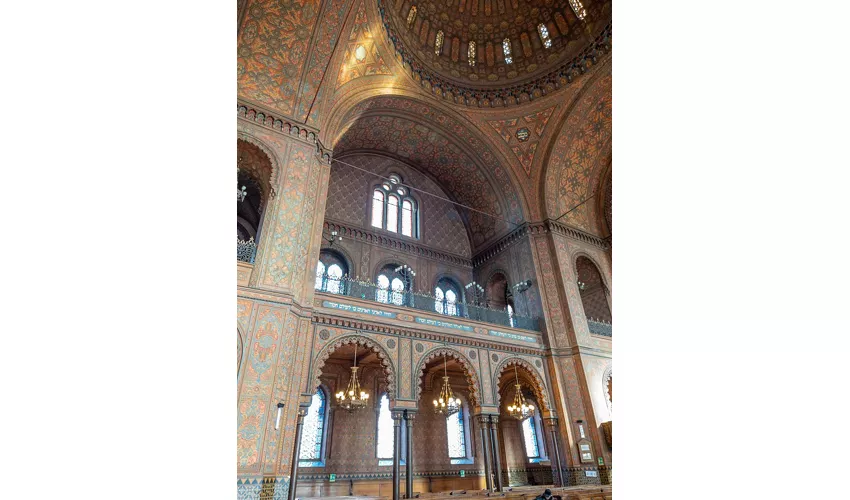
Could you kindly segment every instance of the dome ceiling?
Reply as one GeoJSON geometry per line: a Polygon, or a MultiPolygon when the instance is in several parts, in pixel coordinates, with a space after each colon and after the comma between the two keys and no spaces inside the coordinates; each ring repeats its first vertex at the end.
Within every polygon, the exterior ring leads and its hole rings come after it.
{"type": "Polygon", "coordinates": [[[586,58],[595,58],[600,47],[600,36],[604,46],[610,33],[611,3],[605,0],[380,0],[382,21],[392,44],[415,74],[446,91],[457,94],[471,91],[494,97],[493,91],[508,90],[518,94],[542,78],[549,84],[580,70],[586,58]]]}

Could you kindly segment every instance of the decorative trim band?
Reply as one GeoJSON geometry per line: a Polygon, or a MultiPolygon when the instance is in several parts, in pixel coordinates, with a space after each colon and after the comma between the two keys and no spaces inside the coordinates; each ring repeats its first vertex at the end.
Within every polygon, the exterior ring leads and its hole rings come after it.
{"type": "Polygon", "coordinates": [[[444,343],[450,343],[505,352],[511,352],[541,357],[545,356],[546,352],[544,349],[538,349],[485,341],[480,339],[460,337],[431,332],[424,332],[386,325],[381,325],[354,319],[336,317],[313,310],[313,323],[383,334],[395,335],[444,343]]]}
{"type": "Polygon", "coordinates": [[[324,224],[324,228],[330,230],[335,230],[342,236],[346,236],[352,239],[398,251],[402,251],[414,255],[444,261],[459,266],[472,268],[473,264],[470,259],[460,256],[433,250],[427,247],[381,234],[376,233],[362,228],[356,227],[331,219],[325,219],[324,224]]]}
{"type": "Polygon", "coordinates": [[[610,237],[604,239],[561,223],[551,219],[538,222],[526,223],[515,229],[486,248],[474,255],[472,262],[474,267],[480,266],[523,239],[527,235],[541,235],[551,233],[558,234],[593,245],[605,250],[610,248],[610,237]]]}

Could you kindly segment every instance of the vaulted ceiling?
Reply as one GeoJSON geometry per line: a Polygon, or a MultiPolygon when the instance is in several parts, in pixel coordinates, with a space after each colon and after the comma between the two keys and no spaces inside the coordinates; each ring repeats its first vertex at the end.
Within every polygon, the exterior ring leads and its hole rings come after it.
{"type": "MultiPolygon", "coordinates": [[[[587,16],[579,21],[568,0],[480,0],[474,14],[473,0],[422,1],[410,30],[399,13],[408,12],[411,0],[239,0],[238,64],[238,99],[318,129],[322,143],[337,155],[352,152],[373,152],[403,161],[439,183],[452,200],[472,208],[464,213],[476,251],[523,223],[556,217],[598,190],[610,164],[611,114],[610,1],[582,0],[587,16]],[[474,69],[464,73],[452,65],[453,37],[475,39],[484,50],[474,69]],[[487,44],[502,37],[513,39],[514,63],[506,66],[503,55],[490,61],[487,44]],[[427,49],[438,29],[450,38],[441,56],[427,49]],[[534,28],[539,21],[551,27],[552,48],[543,47],[534,28]],[[537,36],[526,55],[522,34],[537,36]]],[[[605,234],[604,203],[588,203],[560,220],[597,235],[605,234]]]]}

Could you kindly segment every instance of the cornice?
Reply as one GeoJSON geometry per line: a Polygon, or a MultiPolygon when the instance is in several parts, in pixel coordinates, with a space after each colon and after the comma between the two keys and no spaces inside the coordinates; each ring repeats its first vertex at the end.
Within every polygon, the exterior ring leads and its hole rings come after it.
{"type": "Polygon", "coordinates": [[[486,341],[477,339],[438,333],[422,331],[382,324],[374,323],[357,319],[345,318],[314,309],[312,323],[317,324],[361,330],[375,333],[386,334],[432,341],[442,343],[449,343],[493,350],[504,351],[543,357],[545,353],[544,349],[527,348],[513,345],[486,341]]]}
{"type": "Polygon", "coordinates": [[[605,250],[610,248],[610,238],[601,238],[553,220],[549,219],[543,221],[523,224],[473,256],[472,262],[475,267],[482,265],[522,239],[527,235],[559,234],[586,243],[593,245],[605,250]]]}
{"type": "Polygon", "coordinates": [[[454,265],[472,268],[473,262],[468,258],[448,253],[437,251],[425,246],[374,232],[352,225],[329,219],[325,219],[324,224],[325,229],[336,230],[341,235],[359,241],[418,256],[446,262],[454,265]]]}
{"type": "Polygon", "coordinates": [[[319,138],[319,131],[296,120],[287,117],[241,98],[237,98],[237,118],[247,121],[279,134],[295,139],[315,147],[317,152],[324,162],[330,164],[332,157],[332,150],[324,147],[319,138]]]}
{"type": "Polygon", "coordinates": [[[416,82],[420,83],[425,90],[430,90],[434,95],[458,104],[474,107],[504,107],[521,104],[539,98],[571,84],[576,77],[583,74],[606,54],[611,52],[612,24],[608,24],[596,38],[581,52],[575,57],[549,73],[528,82],[514,85],[499,89],[488,89],[462,85],[451,82],[431,72],[415,58],[408,54],[401,39],[395,34],[388,21],[384,6],[379,0],[379,10],[383,31],[397,57],[416,82]]]}

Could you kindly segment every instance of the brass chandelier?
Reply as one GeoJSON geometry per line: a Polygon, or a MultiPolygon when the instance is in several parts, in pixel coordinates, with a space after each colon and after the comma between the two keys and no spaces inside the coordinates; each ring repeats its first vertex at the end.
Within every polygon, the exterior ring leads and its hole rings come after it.
{"type": "Polygon", "coordinates": [[[348,386],[345,391],[340,391],[335,395],[338,406],[350,412],[362,409],[366,407],[369,397],[367,393],[361,389],[357,373],[358,367],[356,366],[357,358],[357,345],[355,342],[354,364],[351,368],[351,376],[348,386]]]}
{"type": "Polygon", "coordinates": [[[460,410],[461,406],[461,401],[459,398],[455,398],[449,382],[449,378],[447,374],[447,362],[444,354],[444,369],[443,384],[438,399],[433,400],[434,408],[435,413],[446,416],[447,418],[460,410]]]}
{"type": "Polygon", "coordinates": [[[508,414],[509,416],[519,420],[523,420],[533,414],[534,410],[534,406],[526,402],[522,394],[522,389],[518,379],[518,375],[516,366],[514,364],[516,381],[515,387],[516,389],[513,404],[507,407],[508,414]]]}

